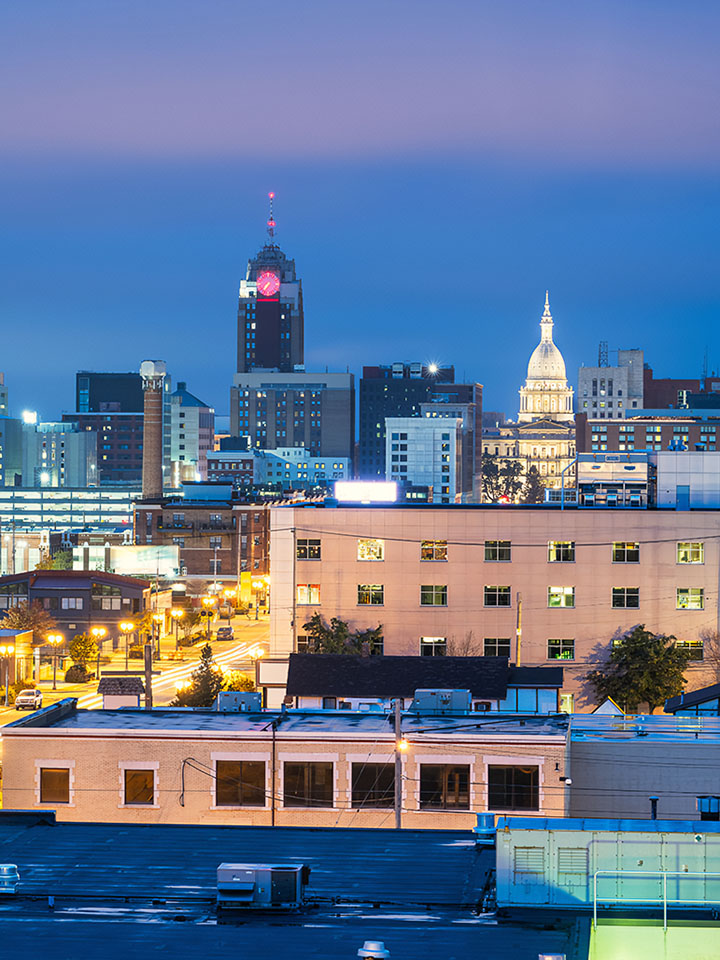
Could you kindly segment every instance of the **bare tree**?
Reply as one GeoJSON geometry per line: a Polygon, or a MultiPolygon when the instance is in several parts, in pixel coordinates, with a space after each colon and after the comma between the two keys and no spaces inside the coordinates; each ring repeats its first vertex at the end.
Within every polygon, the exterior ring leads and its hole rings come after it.
{"type": "Polygon", "coordinates": [[[446,653],[447,656],[452,656],[469,657],[482,656],[484,652],[482,641],[475,638],[474,633],[471,629],[463,636],[459,638],[454,636],[448,638],[446,653]]]}
{"type": "Polygon", "coordinates": [[[716,683],[720,681],[720,632],[712,628],[708,628],[700,632],[700,638],[703,642],[702,660],[703,666],[712,677],[716,683]]]}

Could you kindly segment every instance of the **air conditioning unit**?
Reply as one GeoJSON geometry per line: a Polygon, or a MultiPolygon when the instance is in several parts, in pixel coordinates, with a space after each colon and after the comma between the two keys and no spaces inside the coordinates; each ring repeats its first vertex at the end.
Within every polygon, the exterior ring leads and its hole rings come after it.
{"type": "Polygon", "coordinates": [[[461,714],[470,712],[471,706],[471,695],[469,690],[457,689],[417,689],[412,703],[411,710],[419,713],[440,715],[447,714],[461,714]]]}
{"type": "Polygon", "coordinates": [[[218,693],[216,701],[216,709],[220,712],[259,712],[262,708],[262,694],[257,692],[235,691],[222,691],[218,693]]]}
{"type": "Polygon", "coordinates": [[[217,910],[227,911],[268,910],[297,910],[303,904],[305,888],[309,880],[310,868],[300,864],[240,864],[222,863],[217,870],[217,910]]]}

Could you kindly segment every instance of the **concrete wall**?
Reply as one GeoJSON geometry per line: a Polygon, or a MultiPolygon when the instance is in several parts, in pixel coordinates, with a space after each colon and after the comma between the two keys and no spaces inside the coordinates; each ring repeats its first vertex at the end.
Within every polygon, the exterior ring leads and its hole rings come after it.
{"type": "MultiPolygon", "coordinates": [[[[317,611],[327,620],[336,615],[357,629],[383,626],[386,654],[419,655],[421,636],[443,636],[461,642],[471,631],[481,654],[484,638],[510,638],[512,661],[518,661],[516,634],[519,603],[522,616],[522,645],[519,658],[523,665],[561,664],[565,672],[564,693],[573,693],[575,710],[594,707],[593,694],[582,679],[589,669],[609,657],[613,635],[639,624],[684,640],[697,640],[703,631],[718,629],[718,598],[720,512],[693,512],[602,510],[508,507],[479,508],[427,507],[275,508],[271,509],[271,656],[283,656],[296,649],[296,638],[305,632],[302,625],[317,611]],[[384,561],[373,562],[357,560],[357,538],[384,539],[384,561]],[[613,563],[611,546],[617,541],[640,543],[640,563],[613,563]],[[704,542],[704,564],[677,563],[677,542],[704,542]],[[512,562],[487,562],[484,558],[485,540],[511,541],[512,562]],[[420,558],[421,540],[447,540],[448,562],[424,561],[420,558]],[[322,560],[296,560],[295,540],[305,537],[322,540],[322,560]],[[420,585],[447,585],[448,606],[421,606],[420,585]],[[677,588],[703,588],[705,609],[677,609],[677,588]],[[548,639],[575,639],[575,660],[548,660],[548,639]],[[574,608],[549,608],[548,586],[575,587],[574,608]],[[548,562],[548,541],[575,542],[575,562],[548,562]],[[639,587],[639,608],[612,607],[612,587],[639,587]],[[383,606],[358,606],[358,584],[383,584],[383,606]],[[510,607],[484,606],[485,585],[510,586],[510,607]],[[319,605],[297,604],[296,584],[320,584],[319,605]]],[[[688,667],[688,690],[705,685],[713,676],[700,662],[688,667]]]]}

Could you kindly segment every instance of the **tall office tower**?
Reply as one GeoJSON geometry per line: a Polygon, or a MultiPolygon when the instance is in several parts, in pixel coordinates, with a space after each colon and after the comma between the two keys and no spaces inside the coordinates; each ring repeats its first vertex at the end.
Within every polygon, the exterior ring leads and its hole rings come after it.
{"type": "Polygon", "coordinates": [[[268,240],[255,258],[248,260],[246,279],[241,282],[239,294],[237,359],[237,373],[246,373],[256,369],[273,369],[289,373],[304,363],[304,319],[301,281],[296,276],[295,261],[287,258],[275,241],[276,224],[273,214],[274,193],[270,193],[270,215],[267,222],[268,240]]]}
{"type": "Polygon", "coordinates": [[[617,351],[618,359],[617,365],[589,366],[581,366],[578,373],[577,412],[586,414],[589,419],[608,419],[623,418],[632,414],[632,410],[644,407],[644,351],[637,349],[617,351]]]}
{"type": "Polygon", "coordinates": [[[144,425],[142,475],[142,493],[144,499],[162,496],[163,486],[163,403],[164,381],[166,374],[166,364],[162,361],[142,361],[140,368],[144,398],[144,425]]]}
{"type": "Polygon", "coordinates": [[[132,413],[142,412],[143,407],[142,376],[135,372],[121,373],[84,371],[76,373],[76,412],[81,413],[115,412],[132,413]]]}
{"type": "Polygon", "coordinates": [[[186,382],[178,382],[177,389],[170,395],[171,409],[171,466],[172,474],[171,485],[177,489],[183,481],[195,481],[206,480],[208,471],[207,454],[214,447],[214,410],[188,391],[186,382]]]}
{"type": "Polygon", "coordinates": [[[357,470],[359,476],[368,479],[385,478],[385,452],[386,440],[385,419],[389,417],[405,417],[420,416],[421,404],[432,401],[435,385],[454,383],[454,367],[440,368],[433,364],[409,363],[398,363],[363,368],[363,376],[360,382],[359,415],[359,452],[357,470]]]}

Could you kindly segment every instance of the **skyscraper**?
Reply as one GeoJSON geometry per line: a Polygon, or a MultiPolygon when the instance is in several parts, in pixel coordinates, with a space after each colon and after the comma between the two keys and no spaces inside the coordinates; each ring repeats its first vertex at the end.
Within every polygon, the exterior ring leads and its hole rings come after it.
{"type": "Polygon", "coordinates": [[[240,284],[238,318],[237,373],[247,373],[256,369],[273,369],[282,372],[292,372],[304,363],[304,319],[301,282],[296,276],[295,261],[287,258],[275,241],[275,222],[273,214],[274,193],[270,193],[270,213],[267,223],[268,240],[256,256],[248,261],[246,277],[240,284]]]}

